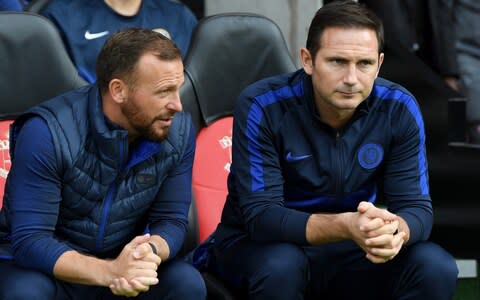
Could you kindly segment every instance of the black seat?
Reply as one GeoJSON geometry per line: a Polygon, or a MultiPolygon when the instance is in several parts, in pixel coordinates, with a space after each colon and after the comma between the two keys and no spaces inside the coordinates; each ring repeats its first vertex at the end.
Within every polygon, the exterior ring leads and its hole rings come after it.
{"type": "Polygon", "coordinates": [[[291,57],[280,29],[273,21],[261,15],[246,13],[226,13],[209,16],[200,21],[193,36],[185,63],[187,75],[191,78],[198,99],[203,120],[206,125],[221,117],[232,113],[235,101],[241,90],[249,84],[260,79],[273,75],[294,70],[295,66],[291,57]]]}
{"type": "Polygon", "coordinates": [[[24,11],[25,11],[39,14],[51,1],[52,0],[32,0],[25,6],[24,11]]]}
{"type": "Polygon", "coordinates": [[[9,143],[9,125],[20,113],[41,102],[69,90],[87,84],[79,76],[64,47],[61,39],[54,25],[44,17],[26,12],[5,12],[0,12],[0,156],[0,209],[3,198],[3,193],[6,177],[10,168],[9,143]]]}
{"type": "Polygon", "coordinates": [[[0,116],[15,115],[38,103],[71,89],[86,84],[78,75],[75,67],[69,57],[57,30],[49,20],[41,16],[25,12],[0,12],[0,116]]]}
{"type": "MultiPolygon", "coordinates": [[[[186,243],[191,246],[203,242],[214,229],[219,221],[227,191],[226,182],[228,171],[225,167],[230,163],[230,148],[227,141],[231,138],[231,121],[235,102],[242,89],[249,84],[266,77],[292,71],[296,69],[279,27],[271,20],[261,15],[246,13],[226,13],[209,16],[200,20],[194,33],[185,63],[186,82],[181,92],[181,97],[185,110],[190,111],[199,130],[197,137],[197,147],[193,171],[193,188],[194,196],[190,221],[193,222],[189,238],[197,238],[194,242],[186,243]]],[[[207,285],[209,299],[243,299],[234,290],[223,283],[212,273],[204,272],[203,276],[207,285]]]]}

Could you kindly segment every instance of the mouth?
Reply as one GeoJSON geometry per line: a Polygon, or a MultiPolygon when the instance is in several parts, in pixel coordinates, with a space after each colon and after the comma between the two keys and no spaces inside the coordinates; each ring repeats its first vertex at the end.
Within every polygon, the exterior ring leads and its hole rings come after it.
{"type": "Polygon", "coordinates": [[[352,97],[356,95],[357,93],[358,95],[358,91],[341,91],[337,92],[339,93],[345,97],[352,97]]]}
{"type": "Polygon", "coordinates": [[[154,122],[159,122],[162,126],[163,127],[167,127],[171,126],[172,122],[173,122],[174,116],[169,116],[171,117],[163,118],[159,117],[155,118],[154,122]]]}

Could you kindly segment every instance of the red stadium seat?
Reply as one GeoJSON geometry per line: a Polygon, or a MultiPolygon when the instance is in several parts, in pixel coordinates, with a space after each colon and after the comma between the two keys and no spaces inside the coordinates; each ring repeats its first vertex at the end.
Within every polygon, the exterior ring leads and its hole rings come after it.
{"type": "MultiPolygon", "coordinates": [[[[266,77],[295,70],[295,66],[289,52],[279,27],[272,21],[264,16],[247,13],[226,13],[206,17],[199,21],[193,36],[185,63],[186,85],[182,88],[181,97],[185,109],[191,113],[198,130],[195,159],[193,169],[193,193],[192,208],[190,216],[190,228],[186,243],[188,249],[205,241],[214,230],[219,222],[227,193],[227,178],[231,161],[231,148],[232,116],[236,100],[239,94],[247,85],[266,77]],[[197,240],[192,243],[192,238],[197,240]]],[[[208,292],[208,299],[242,299],[218,279],[213,273],[203,272],[208,292]]]]}
{"type": "Polygon", "coordinates": [[[195,159],[193,169],[193,190],[195,197],[197,213],[197,223],[199,231],[199,242],[203,242],[215,229],[220,220],[220,217],[227,194],[227,188],[226,184],[231,162],[231,150],[232,124],[233,118],[230,116],[217,120],[208,126],[201,129],[197,137],[195,159]]]}
{"type": "Polygon", "coordinates": [[[7,176],[10,169],[11,163],[9,151],[9,127],[13,120],[2,120],[0,123],[0,209],[2,208],[3,202],[4,189],[6,181],[7,176]]]}
{"type": "Polygon", "coordinates": [[[17,116],[36,104],[69,90],[86,84],[78,75],[75,67],[69,57],[59,34],[54,25],[48,19],[32,13],[24,12],[15,12],[1,11],[0,16],[0,130],[0,206],[2,209],[5,180],[10,169],[9,140],[9,125],[17,116]]]}

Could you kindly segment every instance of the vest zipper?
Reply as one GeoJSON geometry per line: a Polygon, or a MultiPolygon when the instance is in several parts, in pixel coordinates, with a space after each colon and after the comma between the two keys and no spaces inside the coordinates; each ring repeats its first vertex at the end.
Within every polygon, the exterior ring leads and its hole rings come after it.
{"type": "MultiPolygon", "coordinates": [[[[96,240],[95,249],[99,253],[102,247],[106,229],[109,213],[113,200],[116,190],[118,175],[117,177],[111,185],[108,190],[107,195],[102,204],[102,211],[97,238],[96,240]]],[[[127,141],[125,141],[120,144],[119,158],[122,163],[124,161],[126,145],[127,141]]]]}
{"type": "Polygon", "coordinates": [[[108,191],[107,196],[103,203],[101,218],[101,221],[99,225],[99,229],[96,242],[95,251],[99,252],[102,246],[105,233],[106,225],[111,205],[115,189],[116,181],[115,179],[115,182],[110,186],[108,191]]]}

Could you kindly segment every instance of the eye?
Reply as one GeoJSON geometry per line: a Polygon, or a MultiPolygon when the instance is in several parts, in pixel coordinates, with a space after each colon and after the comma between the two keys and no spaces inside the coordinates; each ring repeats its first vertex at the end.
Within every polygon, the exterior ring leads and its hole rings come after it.
{"type": "Polygon", "coordinates": [[[167,95],[173,90],[170,88],[165,88],[163,89],[157,90],[156,94],[157,92],[157,94],[162,97],[167,95]]]}
{"type": "Polygon", "coordinates": [[[339,58],[332,58],[331,61],[332,64],[337,65],[342,65],[346,63],[347,62],[343,59],[339,58]]]}
{"type": "Polygon", "coordinates": [[[375,63],[371,60],[361,60],[359,63],[360,66],[364,66],[364,67],[373,65],[375,63]]]}

